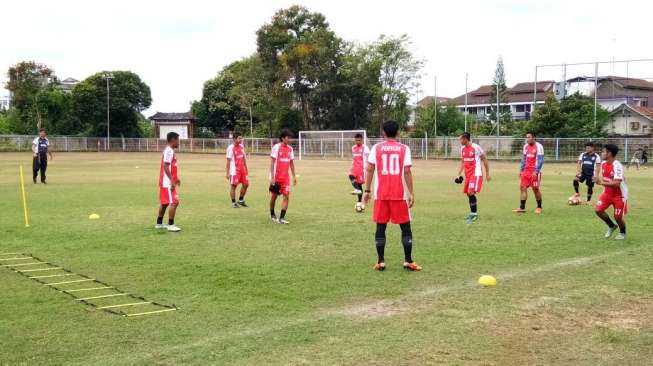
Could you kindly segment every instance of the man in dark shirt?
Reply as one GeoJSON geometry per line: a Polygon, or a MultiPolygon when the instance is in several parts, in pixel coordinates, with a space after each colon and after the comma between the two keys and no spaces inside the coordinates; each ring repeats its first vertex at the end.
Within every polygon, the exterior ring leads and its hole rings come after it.
{"type": "Polygon", "coordinates": [[[580,197],[579,188],[579,184],[585,182],[587,186],[587,203],[589,204],[592,198],[594,185],[593,178],[597,175],[600,168],[601,160],[600,156],[594,151],[594,145],[591,141],[585,144],[585,152],[580,155],[578,159],[577,175],[574,177],[573,184],[576,197],[580,197]]]}
{"type": "Polygon", "coordinates": [[[46,173],[48,158],[48,154],[51,160],[53,159],[52,153],[49,150],[49,140],[47,139],[45,129],[41,128],[39,131],[39,136],[34,139],[32,144],[33,160],[33,182],[37,184],[37,178],[40,170],[40,175],[41,183],[46,184],[46,173]]]}

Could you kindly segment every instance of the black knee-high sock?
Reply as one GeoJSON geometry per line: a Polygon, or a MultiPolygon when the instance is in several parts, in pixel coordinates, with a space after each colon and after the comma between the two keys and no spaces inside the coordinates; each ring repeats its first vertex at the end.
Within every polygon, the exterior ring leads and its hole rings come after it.
{"type": "Polygon", "coordinates": [[[623,225],[619,225],[620,233],[621,233],[625,235],[626,233],[626,225],[624,221],[623,225]]]}
{"type": "Polygon", "coordinates": [[[411,263],[413,262],[412,257],[412,232],[410,222],[406,222],[408,223],[400,224],[402,235],[402,242],[404,250],[405,258],[405,262],[411,263]]]}
{"type": "Polygon", "coordinates": [[[579,181],[575,179],[573,181],[573,186],[576,194],[580,193],[579,192],[579,181]]]}
{"type": "Polygon", "coordinates": [[[386,232],[387,224],[381,224],[377,223],[375,237],[376,248],[378,260],[378,262],[384,262],[384,251],[386,243],[386,232]]]}
{"type": "Polygon", "coordinates": [[[520,209],[524,210],[526,205],[526,200],[520,200],[520,209]]]}
{"type": "Polygon", "coordinates": [[[591,199],[593,194],[593,185],[589,185],[588,187],[587,196],[587,200],[588,202],[592,200],[591,199]]]}
{"type": "Polygon", "coordinates": [[[542,201],[541,199],[537,199],[536,202],[537,202],[537,206],[538,208],[542,208],[542,201]]]}
{"type": "Polygon", "coordinates": [[[356,184],[355,177],[352,175],[349,176],[349,177],[351,185],[356,189],[358,189],[357,186],[357,182],[356,184]]]}
{"type": "Polygon", "coordinates": [[[468,196],[469,201],[470,211],[473,213],[477,213],[477,198],[475,195],[472,195],[468,196]]]}
{"type": "Polygon", "coordinates": [[[617,226],[610,218],[606,216],[604,219],[604,217],[600,217],[606,224],[607,226],[611,228],[615,228],[617,226]]]}

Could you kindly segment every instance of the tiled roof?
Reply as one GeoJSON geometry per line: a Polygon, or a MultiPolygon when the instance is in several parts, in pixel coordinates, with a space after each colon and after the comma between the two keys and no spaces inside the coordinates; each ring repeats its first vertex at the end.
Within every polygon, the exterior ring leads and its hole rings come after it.
{"type": "Polygon", "coordinates": [[[170,113],[158,112],[148,118],[151,120],[182,120],[186,121],[187,120],[194,120],[195,118],[192,114],[191,112],[175,113],[170,113]]]}

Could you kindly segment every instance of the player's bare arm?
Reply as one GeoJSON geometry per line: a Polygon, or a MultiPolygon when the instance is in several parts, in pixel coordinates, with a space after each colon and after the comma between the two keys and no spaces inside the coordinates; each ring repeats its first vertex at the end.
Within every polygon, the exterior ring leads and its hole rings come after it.
{"type": "Polygon", "coordinates": [[[275,182],[275,163],[276,159],[273,157],[271,157],[270,168],[270,185],[273,185],[275,182]]]}
{"type": "Polygon", "coordinates": [[[486,179],[488,182],[491,181],[491,178],[489,166],[489,162],[485,154],[481,154],[481,156],[480,157],[483,164],[484,171],[486,179]]]}
{"type": "Polygon", "coordinates": [[[295,186],[297,185],[297,181],[295,171],[294,160],[291,160],[289,164],[289,165],[291,172],[293,180],[293,185],[295,186]]]}
{"type": "Polygon", "coordinates": [[[463,159],[460,160],[459,169],[457,175],[457,176],[461,176],[464,168],[464,164],[463,159]]]}
{"type": "Polygon", "coordinates": [[[229,182],[230,178],[230,167],[231,159],[229,158],[227,158],[226,167],[226,178],[229,182]]]}
{"type": "Polygon", "coordinates": [[[52,152],[48,151],[49,159],[52,160],[53,160],[53,156],[52,152]]]}
{"type": "Polygon", "coordinates": [[[372,179],[375,169],[375,165],[368,162],[366,166],[366,177],[370,178],[366,179],[365,186],[365,190],[363,200],[366,205],[367,205],[371,197],[371,187],[372,179]]]}
{"type": "Polygon", "coordinates": [[[409,193],[409,199],[408,201],[409,207],[413,207],[415,200],[414,195],[413,184],[413,180],[411,168],[410,166],[406,166],[404,169],[404,175],[406,183],[409,193]]]}

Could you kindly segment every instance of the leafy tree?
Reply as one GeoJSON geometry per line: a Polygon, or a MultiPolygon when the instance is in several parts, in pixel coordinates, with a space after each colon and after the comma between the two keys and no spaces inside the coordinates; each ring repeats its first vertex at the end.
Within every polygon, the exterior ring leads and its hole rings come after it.
{"type": "Polygon", "coordinates": [[[304,128],[310,131],[312,119],[310,103],[310,97],[311,93],[336,74],[341,41],[330,28],[323,14],[311,12],[306,8],[301,6],[292,6],[287,9],[282,9],[276,12],[270,23],[264,24],[257,32],[257,49],[266,70],[271,81],[279,83],[293,92],[295,98],[302,112],[304,128]]]}
{"type": "Polygon", "coordinates": [[[541,137],[565,137],[560,135],[560,132],[566,128],[567,122],[567,117],[561,110],[560,104],[556,97],[552,93],[548,93],[544,104],[537,107],[531,117],[531,119],[525,126],[528,131],[532,132],[541,137]]]}
{"type": "MultiPolygon", "coordinates": [[[[142,132],[138,125],[140,113],[149,107],[152,103],[150,88],[140,78],[137,74],[129,71],[111,71],[113,77],[110,81],[110,131],[112,136],[136,137],[141,136],[142,132]]],[[[72,94],[72,106],[74,115],[83,125],[88,134],[94,136],[107,136],[107,122],[106,118],[107,104],[107,89],[105,76],[108,72],[99,72],[87,78],[74,87],[72,94]]]]}
{"type": "Polygon", "coordinates": [[[606,137],[607,133],[605,128],[608,122],[610,116],[610,112],[597,104],[596,125],[594,121],[594,99],[577,92],[561,100],[560,105],[561,112],[566,116],[567,123],[564,129],[558,135],[569,137],[606,137]]]}
{"type": "Polygon", "coordinates": [[[380,125],[385,120],[390,118],[406,122],[409,112],[407,107],[408,97],[418,86],[418,76],[424,64],[423,60],[415,58],[410,49],[410,38],[405,34],[398,37],[382,35],[372,47],[376,58],[372,61],[379,64],[380,74],[380,88],[377,92],[377,116],[376,123],[380,125]]]}
{"type": "Polygon", "coordinates": [[[509,123],[512,119],[512,117],[509,106],[504,106],[507,100],[507,89],[504,65],[502,57],[498,57],[497,63],[493,80],[493,87],[490,96],[491,111],[488,117],[490,121],[497,121],[497,100],[499,101],[500,115],[499,115],[501,123],[509,123]],[[497,95],[497,88],[498,90],[498,98],[497,95]]]}
{"type": "MultiPolygon", "coordinates": [[[[465,121],[464,114],[454,105],[451,104],[437,105],[437,136],[456,136],[464,133],[465,121]]],[[[434,111],[434,105],[431,104],[424,107],[419,107],[416,114],[416,123],[415,130],[412,135],[414,137],[423,137],[425,130],[430,138],[435,136],[434,111]]],[[[468,115],[468,123],[471,122],[468,115]]]]}
{"type": "Polygon", "coordinates": [[[11,107],[17,111],[13,116],[12,128],[14,133],[34,133],[38,128],[43,127],[43,112],[41,108],[40,98],[43,90],[56,83],[53,70],[45,65],[31,61],[26,62],[24,61],[10,67],[8,71],[8,81],[5,88],[11,92],[11,107]]]}

